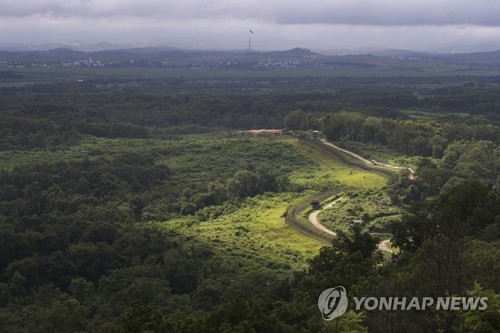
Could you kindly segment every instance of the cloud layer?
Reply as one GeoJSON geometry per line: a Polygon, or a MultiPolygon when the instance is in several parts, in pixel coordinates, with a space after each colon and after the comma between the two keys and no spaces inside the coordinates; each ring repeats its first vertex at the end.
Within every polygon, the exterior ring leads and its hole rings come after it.
{"type": "Polygon", "coordinates": [[[248,28],[256,31],[253,44],[256,49],[281,49],[299,46],[317,49],[360,48],[364,47],[422,49],[435,49],[445,45],[478,44],[486,45],[500,40],[500,0],[308,0],[252,0],[29,0],[0,0],[0,41],[37,43],[78,41],[95,42],[103,41],[116,42],[144,41],[154,44],[166,44],[183,47],[244,49],[247,42],[248,28]]]}
{"type": "Polygon", "coordinates": [[[500,0],[416,0],[412,1],[396,0],[279,0],[272,1],[250,0],[141,0],[18,0],[3,0],[0,16],[7,17],[43,16],[58,17],[130,17],[153,18],[178,21],[202,19],[246,19],[283,24],[331,24],[376,25],[388,26],[395,25],[459,25],[500,26],[500,0]]]}

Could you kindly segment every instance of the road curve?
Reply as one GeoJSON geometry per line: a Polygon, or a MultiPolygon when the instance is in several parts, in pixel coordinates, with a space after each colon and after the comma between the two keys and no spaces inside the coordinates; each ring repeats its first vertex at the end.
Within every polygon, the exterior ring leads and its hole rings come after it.
{"type": "Polygon", "coordinates": [[[351,151],[341,148],[338,146],[334,144],[329,142],[325,139],[319,140],[324,144],[344,153],[349,155],[363,162],[368,165],[373,165],[384,168],[389,169],[402,171],[400,170],[408,170],[409,172],[409,178],[414,180],[415,176],[415,172],[411,168],[405,167],[393,166],[375,161],[376,160],[369,160],[351,151]]]}
{"type": "Polygon", "coordinates": [[[378,249],[382,251],[388,252],[388,253],[392,254],[394,253],[389,247],[390,240],[384,240],[377,244],[378,249]]]}
{"type": "MultiPolygon", "coordinates": [[[[333,236],[334,236],[338,235],[333,231],[327,228],[320,223],[318,219],[318,214],[322,211],[320,210],[314,210],[309,216],[309,221],[318,229],[333,236]]],[[[325,209],[332,207],[335,203],[336,203],[342,199],[343,198],[339,198],[331,202],[322,209],[325,209]]]]}
{"type": "MultiPolygon", "coordinates": [[[[353,157],[359,160],[368,165],[375,165],[382,168],[387,169],[396,170],[401,170],[405,169],[409,171],[409,178],[414,180],[414,172],[412,169],[404,167],[396,167],[374,161],[371,161],[353,152],[339,147],[332,143],[331,143],[324,139],[318,141],[327,146],[329,146],[337,150],[353,157]]],[[[321,210],[313,210],[309,215],[309,222],[321,233],[316,233],[317,237],[318,236],[326,234],[332,236],[337,236],[337,233],[327,228],[320,223],[318,216],[321,210]]],[[[393,254],[393,251],[390,249],[389,244],[390,240],[383,240],[377,244],[377,248],[381,251],[384,251],[393,254]]],[[[323,210],[331,207],[342,199],[342,197],[334,200],[323,207],[323,210]]],[[[296,210],[291,218],[292,223],[295,220],[295,224],[297,224],[295,218],[296,210]]]]}
{"type": "MultiPolygon", "coordinates": [[[[322,210],[330,208],[342,199],[342,197],[340,197],[329,203],[321,209],[317,210],[315,210],[309,214],[309,220],[313,226],[322,231],[328,234],[333,236],[337,236],[337,234],[333,231],[327,228],[320,223],[318,217],[319,214],[322,210]]],[[[377,248],[381,251],[384,251],[393,254],[393,251],[389,248],[389,244],[390,240],[383,240],[377,244],[377,248]]]]}
{"type": "Polygon", "coordinates": [[[328,140],[322,139],[321,142],[326,145],[327,145],[347,154],[356,158],[362,161],[367,164],[371,165],[373,164],[372,161],[369,160],[355,153],[345,149],[341,148],[334,144],[327,141],[328,140]]]}

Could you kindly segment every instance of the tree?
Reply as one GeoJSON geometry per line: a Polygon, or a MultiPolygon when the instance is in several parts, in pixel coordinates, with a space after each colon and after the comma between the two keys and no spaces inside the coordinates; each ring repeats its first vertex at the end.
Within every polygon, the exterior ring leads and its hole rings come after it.
{"type": "Polygon", "coordinates": [[[368,332],[368,329],[362,324],[366,316],[364,312],[356,313],[353,309],[345,312],[342,316],[331,321],[324,321],[321,330],[322,333],[337,333],[341,332],[350,333],[363,333],[368,332]]]}
{"type": "Polygon", "coordinates": [[[290,129],[291,130],[299,130],[303,129],[302,126],[307,123],[307,117],[305,112],[301,110],[295,110],[288,113],[284,120],[286,127],[290,129]]]}
{"type": "Polygon", "coordinates": [[[251,196],[255,196],[261,192],[260,187],[260,180],[258,176],[254,173],[250,171],[246,170],[239,170],[234,177],[230,179],[227,183],[228,189],[232,194],[242,198],[251,196]]]}
{"type": "Polygon", "coordinates": [[[46,275],[48,279],[54,283],[58,287],[64,290],[68,288],[70,284],[72,278],[75,274],[75,267],[72,261],[71,261],[64,255],[62,251],[56,251],[50,255],[47,261],[46,275]]]}
{"type": "Polygon", "coordinates": [[[309,265],[309,272],[318,284],[317,288],[327,288],[329,284],[340,285],[349,288],[357,282],[359,278],[367,275],[381,259],[381,257],[373,256],[376,246],[376,242],[372,236],[365,232],[361,232],[359,229],[354,231],[353,236],[341,233],[334,239],[331,247],[322,247],[319,254],[310,260],[309,265]]]}
{"type": "Polygon", "coordinates": [[[163,317],[160,311],[152,309],[152,308],[144,305],[139,302],[135,302],[129,309],[129,310],[122,315],[122,323],[120,328],[115,332],[124,333],[131,333],[154,332],[161,333],[171,331],[164,326],[163,317]]]}
{"type": "Polygon", "coordinates": [[[470,297],[487,297],[487,309],[484,310],[468,311],[464,313],[464,320],[463,322],[465,327],[472,332],[490,333],[499,332],[500,330],[500,318],[499,314],[500,310],[500,295],[495,293],[493,290],[485,290],[481,285],[476,283],[471,290],[467,291],[467,295],[470,297]]]}
{"type": "Polygon", "coordinates": [[[82,304],[87,304],[92,298],[94,294],[95,290],[94,284],[92,282],[88,281],[84,278],[79,277],[72,279],[69,290],[76,300],[82,304]]]}
{"type": "Polygon", "coordinates": [[[350,254],[358,252],[362,254],[364,258],[370,258],[375,250],[377,242],[374,237],[367,232],[363,232],[359,225],[354,225],[352,228],[352,235],[349,236],[343,232],[339,232],[337,236],[332,241],[333,246],[346,252],[350,254]]]}

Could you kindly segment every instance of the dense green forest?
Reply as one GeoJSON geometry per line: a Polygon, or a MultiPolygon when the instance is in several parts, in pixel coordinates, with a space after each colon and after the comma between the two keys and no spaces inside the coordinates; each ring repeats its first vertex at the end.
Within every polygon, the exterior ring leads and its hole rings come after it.
{"type": "MultiPolygon", "coordinates": [[[[0,88],[0,332],[452,332],[498,332],[500,328],[500,141],[498,77],[338,78],[266,78],[268,89],[262,89],[262,78],[240,76],[229,79],[172,77],[155,80],[97,79],[86,82],[42,83],[0,88]],[[484,311],[354,311],[354,304],[335,322],[322,321],[316,299],[324,289],[343,285],[351,296],[488,296],[488,308],[484,311]],[[328,244],[285,223],[289,208],[326,191],[342,196],[345,203],[319,214],[338,235],[328,244]],[[411,177],[407,171],[383,173],[316,150],[307,143],[313,131],[320,131],[322,137],[372,160],[414,168],[417,176],[411,177]],[[237,131],[262,128],[283,128],[287,132],[281,136],[254,135],[237,131]],[[390,235],[393,255],[376,250],[381,233],[390,235]],[[367,224],[353,228],[349,221],[358,216],[367,224]]],[[[15,72],[2,75],[1,80],[19,79],[15,72]]]]}

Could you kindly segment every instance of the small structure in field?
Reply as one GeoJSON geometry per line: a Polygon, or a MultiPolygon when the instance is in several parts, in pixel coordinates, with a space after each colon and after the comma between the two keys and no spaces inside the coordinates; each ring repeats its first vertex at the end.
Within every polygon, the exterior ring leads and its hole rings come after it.
{"type": "Polygon", "coordinates": [[[359,219],[355,219],[351,222],[355,225],[361,225],[365,222],[363,220],[359,219]]]}
{"type": "Polygon", "coordinates": [[[321,209],[320,202],[316,200],[314,200],[310,202],[311,205],[314,210],[318,210],[321,209]]]}

